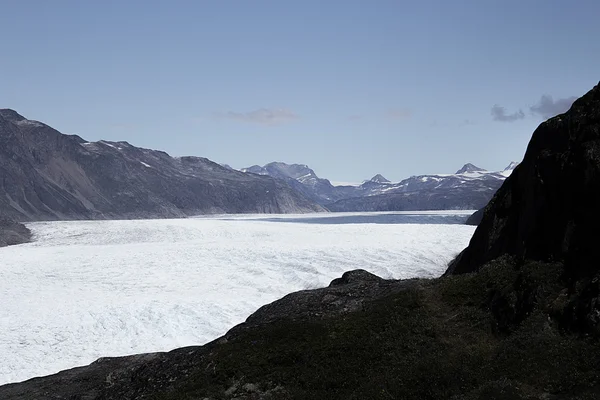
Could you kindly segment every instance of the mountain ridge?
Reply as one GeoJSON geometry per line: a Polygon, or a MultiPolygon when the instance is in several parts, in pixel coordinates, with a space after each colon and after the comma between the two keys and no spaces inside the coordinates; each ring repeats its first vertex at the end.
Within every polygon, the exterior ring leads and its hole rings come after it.
{"type": "Polygon", "coordinates": [[[116,142],[103,140],[89,142],[76,135],[65,135],[43,123],[27,119],[11,109],[1,109],[0,114],[0,137],[4,144],[0,151],[0,212],[10,218],[22,221],[37,220],[176,217],[210,213],[265,213],[314,212],[325,210],[283,183],[268,177],[250,176],[221,166],[203,157],[171,157],[164,151],[139,148],[124,141],[116,142]]]}
{"type": "Polygon", "coordinates": [[[503,171],[488,171],[467,162],[456,174],[441,174],[412,176],[399,182],[392,182],[379,174],[357,186],[341,185],[334,185],[327,179],[318,177],[314,170],[304,164],[288,164],[281,162],[273,162],[262,166],[256,165],[241,169],[242,172],[271,176],[285,181],[292,187],[333,212],[372,211],[404,211],[454,209],[479,209],[485,205],[504,180],[512,171],[512,166],[519,163],[512,162],[503,171]]]}

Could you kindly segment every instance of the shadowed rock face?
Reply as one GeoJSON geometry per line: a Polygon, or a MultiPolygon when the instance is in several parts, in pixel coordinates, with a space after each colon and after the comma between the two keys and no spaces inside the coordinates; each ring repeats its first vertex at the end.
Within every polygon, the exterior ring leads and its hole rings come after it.
{"type": "Polygon", "coordinates": [[[485,209],[483,217],[469,245],[449,267],[447,274],[458,274],[476,271],[487,262],[505,254],[533,260],[565,260],[567,274],[585,276],[597,270],[600,257],[600,213],[598,209],[600,202],[600,88],[597,86],[573,104],[570,110],[541,124],[534,133],[522,162],[497,192],[485,209]]]}
{"type": "Polygon", "coordinates": [[[26,243],[31,240],[31,233],[29,229],[22,224],[0,218],[0,247],[2,247],[19,244],[26,243]]]}
{"type": "Polygon", "coordinates": [[[281,213],[323,211],[323,209],[286,185],[269,177],[249,175],[223,167],[207,159],[198,157],[171,157],[165,152],[135,147],[126,142],[87,142],[76,135],[65,135],[40,122],[28,120],[12,110],[2,109],[0,114],[0,212],[10,218],[23,221],[34,220],[173,217],[210,213],[281,213]]]}
{"type": "Polygon", "coordinates": [[[480,224],[483,217],[484,212],[484,208],[481,208],[474,213],[470,216],[469,217],[465,223],[467,225],[477,226],[480,224]]]}

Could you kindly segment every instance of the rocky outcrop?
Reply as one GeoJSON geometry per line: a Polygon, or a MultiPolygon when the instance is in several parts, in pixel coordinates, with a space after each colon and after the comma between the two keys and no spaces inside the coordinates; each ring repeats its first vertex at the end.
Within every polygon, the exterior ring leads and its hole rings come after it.
{"type": "Polygon", "coordinates": [[[469,217],[465,223],[467,225],[478,226],[483,218],[484,210],[484,208],[481,208],[474,213],[470,216],[469,217]]]}
{"type": "Polygon", "coordinates": [[[26,243],[30,241],[32,236],[31,231],[27,227],[22,224],[12,221],[5,219],[0,218],[0,247],[26,243]]]}
{"type": "Polygon", "coordinates": [[[126,142],[111,142],[107,141],[89,142],[75,135],[65,135],[40,122],[28,120],[12,110],[2,109],[0,116],[0,212],[13,219],[22,221],[33,220],[174,217],[210,213],[295,213],[323,211],[322,208],[285,184],[270,177],[247,174],[224,167],[205,158],[195,157],[171,157],[165,152],[135,147],[126,142]]]}
{"type": "Polygon", "coordinates": [[[597,86],[573,104],[570,110],[541,124],[534,133],[523,160],[497,192],[485,209],[483,217],[469,245],[451,265],[447,274],[458,274],[476,271],[487,262],[505,254],[525,259],[544,260],[565,260],[568,274],[576,275],[596,273],[600,257],[600,213],[598,209],[600,202],[600,88],[597,86]]]}

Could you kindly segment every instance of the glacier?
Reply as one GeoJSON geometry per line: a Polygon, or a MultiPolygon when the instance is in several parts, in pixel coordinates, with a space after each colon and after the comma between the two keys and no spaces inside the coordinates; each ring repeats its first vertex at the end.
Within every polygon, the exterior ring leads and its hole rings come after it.
{"type": "Polygon", "coordinates": [[[349,214],[286,216],[221,216],[168,220],[35,222],[28,224],[34,235],[34,242],[0,249],[0,355],[0,384],[19,381],[90,363],[101,357],[170,350],[178,347],[203,344],[220,336],[260,307],[293,291],[324,286],[347,270],[361,268],[385,278],[437,277],[443,273],[448,262],[467,245],[475,227],[457,224],[471,212],[454,212],[349,214]],[[327,218],[344,218],[334,223],[327,218]]]}

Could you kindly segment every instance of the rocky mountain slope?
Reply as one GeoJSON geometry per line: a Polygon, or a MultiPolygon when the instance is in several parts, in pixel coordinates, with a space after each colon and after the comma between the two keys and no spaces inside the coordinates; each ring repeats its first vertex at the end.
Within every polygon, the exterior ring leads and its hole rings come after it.
{"type": "Polygon", "coordinates": [[[357,186],[333,186],[329,180],[318,177],[314,171],[305,165],[276,162],[268,164],[263,167],[257,166],[242,169],[243,172],[269,176],[284,180],[292,187],[332,211],[385,211],[459,209],[479,209],[485,205],[518,163],[513,162],[503,171],[491,172],[467,163],[454,174],[423,175],[411,177],[396,183],[391,182],[379,174],[357,186]]]}
{"type": "Polygon", "coordinates": [[[89,142],[75,135],[65,135],[40,122],[28,120],[12,110],[1,109],[0,117],[0,213],[20,221],[33,220],[164,217],[174,217],[207,213],[277,213],[322,211],[323,209],[282,182],[269,177],[246,174],[223,167],[207,159],[198,157],[171,157],[165,152],[135,147],[126,142],[111,142],[107,141],[89,142]]]}
{"type": "Polygon", "coordinates": [[[354,189],[353,187],[337,186],[332,185],[329,180],[318,177],[315,172],[306,165],[302,164],[288,164],[280,162],[273,162],[261,167],[257,165],[241,169],[242,172],[247,173],[268,176],[284,181],[293,188],[304,195],[308,198],[320,204],[327,204],[349,196],[354,189]]]}
{"type": "Polygon", "coordinates": [[[346,273],[327,288],[297,292],[263,307],[224,336],[204,346],[183,348],[169,352],[99,360],[89,366],[0,388],[1,399],[319,399],[475,399],[529,400],[596,399],[600,397],[600,275],[597,225],[600,215],[600,86],[595,88],[573,104],[571,110],[542,124],[533,135],[523,163],[492,199],[469,246],[442,278],[431,280],[387,281],[360,270],[346,273]]]}

